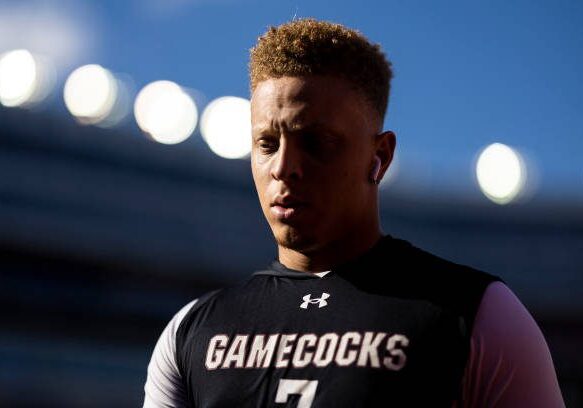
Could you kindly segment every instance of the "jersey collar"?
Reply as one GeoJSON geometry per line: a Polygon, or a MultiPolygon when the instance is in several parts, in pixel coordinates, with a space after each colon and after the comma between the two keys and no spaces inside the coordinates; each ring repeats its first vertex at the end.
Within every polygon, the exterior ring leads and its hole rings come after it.
{"type": "MultiPolygon", "coordinates": [[[[334,268],[325,276],[336,274],[342,275],[358,267],[371,266],[375,264],[382,253],[384,253],[393,242],[394,238],[387,234],[379,239],[372,248],[357,257],[334,268]]],[[[277,260],[273,260],[266,269],[255,272],[253,275],[266,275],[282,277],[286,277],[300,279],[322,279],[317,275],[302,271],[291,269],[287,267],[277,260]]]]}

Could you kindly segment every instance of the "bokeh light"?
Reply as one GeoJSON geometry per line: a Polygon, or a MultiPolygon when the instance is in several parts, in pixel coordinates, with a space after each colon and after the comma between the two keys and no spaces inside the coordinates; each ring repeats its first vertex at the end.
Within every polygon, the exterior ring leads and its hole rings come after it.
{"type": "Polygon", "coordinates": [[[68,109],[81,123],[88,124],[96,124],[105,120],[111,112],[117,96],[117,83],[111,72],[99,65],[93,64],[89,64],[78,68],[71,73],[65,82],[64,91],[64,100],[68,109]]]}
{"type": "Polygon", "coordinates": [[[476,165],[476,175],[479,186],[487,198],[498,204],[506,204],[516,199],[522,191],[524,187],[526,179],[526,170],[523,159],[517,151],[506,145],[499,143],[494,143],[485,148],[479,155],[476,165]]]}
{"type": "Polygon", "coordinates": [[[224,158],[233,159],[242,158],[250,154],[251,148],[250,102],[246,99],[232,96],[226,96],[215,99],[204,110],[201,120],[201,133],[203,138],[214,153],[224,158]]]}
{"type": "Polygon", "coordinates": [[[153,82],[145,86],[137,95],[134,106],[134,113],[138,126],[155,141],[165,144],[175,144],[184,141],[194,132],[198,119],[198,111],[193,99],[177,84],[170,81],[163,80],[153,82]]]}
{"type": "Polygon", "coordinates": [[[6,52],[0,56],[0,103],[5,106],[10,107],[15,107],[27,104],[32,101],[39,84],[38,75],[37,64],[34,57],[29,51],[22,49],[6,52]]]}
{"type": "Polygon", "coordinates": [[[133,99],[131,93],[132,78],[126,75],[119,75],[113,72],[112,74],[115,84],[116,93],[115,100],[108,114],[100,121],[95,125],[104,128],[111,128],[121,123],[128,115],[131,109],[133,103],[133,99]]]}

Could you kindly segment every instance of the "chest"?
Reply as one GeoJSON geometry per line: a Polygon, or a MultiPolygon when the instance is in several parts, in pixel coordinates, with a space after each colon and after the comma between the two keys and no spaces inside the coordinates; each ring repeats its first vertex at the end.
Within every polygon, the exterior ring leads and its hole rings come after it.
{"type": "Polygon", "coordinates": [[[264,283],[250,291],[231,299],[227,297],[208,302],[191,316],[178,353],[194,406],[288,406],[309,407],[348,406],[352,407],[385,404],[396,406],[417,405],[431,396],[431,406],[448,405],[455,393],[465,357],[464,340],[459,332],[456,318],[426,302],[364,293],[342,282],[324,279],[315,281],[264,283]]]}

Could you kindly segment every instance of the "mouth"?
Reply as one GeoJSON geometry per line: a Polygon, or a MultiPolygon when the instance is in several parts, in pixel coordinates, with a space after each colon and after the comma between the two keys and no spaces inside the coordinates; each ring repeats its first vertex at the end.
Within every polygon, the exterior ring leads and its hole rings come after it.
{"type": "Polygon", "coordinates": [[[281,205],[272,205],[270,209],[275,218],[281,221],[288,220],[297,216],[299,212],[301,212],[304,206],[299,204],[298,205],[290,206],[286,207],[281,205]]]}
{"type": "Polygon", "coordinates": [[[273,215],[280,221],[289,220],[296,217],[305,208],[306,204],[290,196],[284,196],[282,197],[277,197],[270,205],[270,210],[273,215]]]}

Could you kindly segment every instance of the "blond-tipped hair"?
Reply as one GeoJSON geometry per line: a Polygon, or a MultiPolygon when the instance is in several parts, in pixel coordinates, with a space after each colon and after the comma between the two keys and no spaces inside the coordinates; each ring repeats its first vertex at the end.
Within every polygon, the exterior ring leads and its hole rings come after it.
{"type": "Polygon", "coordinates": [[[383,120],[387,108],[391,80],[393,75],[390,61],[385,56],[378,44],[373,44],[359,32],[338,24],[307,18],[292,21],[270,29],[258,39],[257,44],[250,51],[249,71],[251,92],[253,92],[258,83],[267,79],[288,76],[329,75],[339,76],[347,80],[359,90],[383,120]]]}

